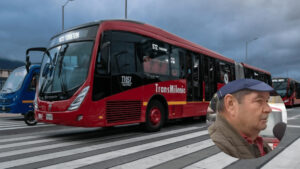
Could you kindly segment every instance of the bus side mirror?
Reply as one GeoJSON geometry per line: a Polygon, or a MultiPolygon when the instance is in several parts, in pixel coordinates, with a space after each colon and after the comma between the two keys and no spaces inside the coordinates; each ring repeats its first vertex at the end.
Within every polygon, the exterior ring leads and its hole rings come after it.
{"type": "Polygon", "coordinates": [[[31,66],[30,58],[27,54],[26,59],[26,66],[27,74],[29,72],[30,64],[31,66]]]}

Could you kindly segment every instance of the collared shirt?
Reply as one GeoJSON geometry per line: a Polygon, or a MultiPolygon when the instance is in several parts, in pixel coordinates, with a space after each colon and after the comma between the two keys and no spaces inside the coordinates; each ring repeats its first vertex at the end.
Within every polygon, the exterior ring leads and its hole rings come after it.
{"type": "Polygon", "coordinates": [[[268,152],[272,151],[271,149],[265,141],[261,138],[256,139],[255,144],[249,144],[249,142],[242,136],[240,132],[236,131],[230,124],[221,114],[217,113],[216,120],[208,129],[211,138],[218,147],[219,148],[225,153],[232,156],[237,158],[244,159],[257,158],[268,153],[268,152]],[[263,146],[259,146],[261,143],[263,146]]]}
{"type": "Polygon", "coordinates": [[[261,156],[263,156],[267,153],[264,151],[263,144],[263,138],[259,136],[254,140],[253,140],[249,137],[242,133],[241,132],[242,137],[250,144],[256,144],[260,152],[261,156]]]}

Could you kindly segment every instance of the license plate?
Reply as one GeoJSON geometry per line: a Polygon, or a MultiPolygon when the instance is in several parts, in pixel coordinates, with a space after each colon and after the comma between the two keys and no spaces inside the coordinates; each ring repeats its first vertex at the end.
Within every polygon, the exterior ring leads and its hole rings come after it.
{"type": "Polygon", "coordinates": [[[51,114],[46,114],[46,120],[53,120],[53,115],[51,114]]]}
{"type": "Polygon", "coordinates": [[[43,114],[38,114],[38,119],[42,119],[41,120],[43,119],[43,114]]]}

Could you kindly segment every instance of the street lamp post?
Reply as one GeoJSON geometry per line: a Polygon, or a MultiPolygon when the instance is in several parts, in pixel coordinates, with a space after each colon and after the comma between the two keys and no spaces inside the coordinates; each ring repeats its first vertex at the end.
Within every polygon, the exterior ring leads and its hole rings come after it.
{"type": "Polygon", "coordinates": [[[62,7],[62,32],[64,29],[64,7],[71,1],[75,1],[73,0],[67,0],[66,2],[62,7]]]}
{"type": "Polygon", "coordinates": [[[245,62],[247,61],[247,57],[248,53],[247,55],[248,51],[248,44],[253,41],[258,39],[258,37],[254,37],[256,38],[246,41],[246,45],[245,58],[245,62]]]}
{"type": "Polygon", "coordinates": [[[127,19],[127,0],[125,0],[125,19],[127,19]]]}

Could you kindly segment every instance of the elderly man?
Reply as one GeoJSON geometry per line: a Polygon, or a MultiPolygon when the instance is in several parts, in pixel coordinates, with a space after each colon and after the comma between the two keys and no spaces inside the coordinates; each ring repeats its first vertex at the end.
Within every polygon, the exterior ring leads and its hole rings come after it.
{"type": "Polygon", "coordinates": [[[254,79],[239,79],[231,82],[222,87],[217,93],[219,100],[217,104],[217,109],[218,113],[215,121],[208,129],[212,140],[222,151],[234,157],[244,159],[255,158],[260,157],[271,151],[271,148],[263,140],[259,135],[260,131],[265,129],[267,125],[268,114],[272,111],[268,104],[268,100],[270,96],[269,92],[274,91],[272,87],[265,83],[254,79]]]}

